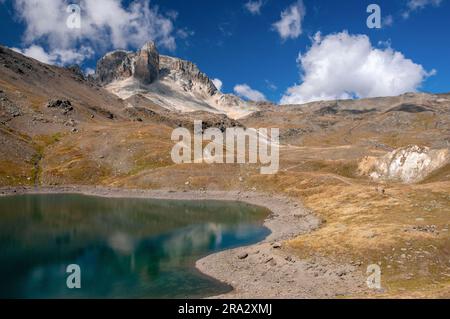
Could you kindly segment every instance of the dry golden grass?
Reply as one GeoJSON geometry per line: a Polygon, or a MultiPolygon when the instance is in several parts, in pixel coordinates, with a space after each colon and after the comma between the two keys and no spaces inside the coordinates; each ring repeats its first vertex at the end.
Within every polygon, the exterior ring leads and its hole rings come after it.
{"type": "MultiPolygon", "coordinates": [[[[263,176],[256,165],[195,164],[174,165],[169,156],[174,143],[170,139],[172,128],[160,123],[137,123],[124,121],[93,123],[81,126],[78,133],[39,135],[32,138],[10,131],[3,133],[21,145],[29,145],[33,151],[22,161],[6,160],[0,161],[0,185],[22,185],[37,182],[43,185],[102,185],[128,188],[190,190],[242,190],[284,195],[300,200],[323,221],[320,229],[293,239],[287,243],[294,253],[302,257],[322,256],[339,261],[361,265],[362,272],[368,264],[378,263],[382,266],[384,293],[373,297],[450,297],[450,237],[449,233],[450,197],[450,171],[448,165],[435,173],[422,183],[415,185],[388,184],[384,185],[374,183],[357,174],[358,163],[365,156],[378,156],[385,153],[386,149],[373,147],[373,142],[383,143],[388,147],[399,147],[415,143],[428,145],[437,139],[433,128],[436,120],[432,115],[419,115],[412,129],[431,129],[425,134],[412,134],[408,130],[401,133],[389,130],[381,135],[372,126],[354,122],[294,138],[291,146],[283,147],[281,153],[281,167],[279,174],[263,176]]],[[[282,121],[273,117],[260,123],[254,122],[250,127],[275,127],[282,121]]],[[[38,97],[32,104],[42,104],[38,97]]],[[[296,127],[294,121],[285,127],[296,127]]]]}

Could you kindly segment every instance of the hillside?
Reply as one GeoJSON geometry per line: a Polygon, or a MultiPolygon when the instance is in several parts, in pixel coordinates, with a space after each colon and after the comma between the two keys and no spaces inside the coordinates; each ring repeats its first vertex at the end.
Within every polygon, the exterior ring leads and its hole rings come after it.
{"type": "MultiPolygon", "coordinates": [[[[399,148],[416,145],[436,150],[448,150],[450,141],[450,94],[437,95],[413,93],[400,96],[357,100],[316,102],[305,105],[279,106],[250,104],[256,108],[236,120],[226,115],[237,106],[216,102],[227,97],[208,84],[210,91],[198,84],[202,77],[193,79],[184,93],[180,86],[186,74],[186,65],[193,70],[193,65],[163,56],[159,57],[161,67],[153,68],[158,75],[145,84],[128,71],[118,77],[116,73],[102,80],[88,79],[75,70],[46,65],[0,46],[0,141],[2,148],[0,163],[0,185],[4,187],[38,186],[89,185],[140,189],[256,191],[270,196],[283,195],[300,200],[322,220],[321,227],[315,231],[288,241],[283,249],[307,260],[326,258],[336,262],[354,264],[364,274],[367,264],[380,263],[383,267],[383,285],[386,289],[374,297],[450,297],[450,243],[449,225],[450,203],[450,167],[448,163],[431,172],[419,182],[407,184],[395,181],[375,181],[360,172],[358,165],[367,157],[380,158],[399,148]],[[173,128],[180,126],[191,127],[194,119],[202,119],[209,126],[224,128],[232,126],[258,127],[279,127],[281,134],[280,172],[275,175],[261,176],[257,165],[216,165],[196,164],[174,165],[169,155],[174,144],[170,139],[173,128]],[[186,98],[189,102],[186,109],[180,108],[186,98]]],[[[326,275],[317,270],[317,280],[326,275]]]]}

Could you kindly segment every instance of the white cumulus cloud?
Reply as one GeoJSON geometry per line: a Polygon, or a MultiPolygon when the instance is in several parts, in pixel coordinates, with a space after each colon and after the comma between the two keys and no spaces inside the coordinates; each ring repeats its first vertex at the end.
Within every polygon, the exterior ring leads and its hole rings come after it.
{"type": "Polygon", "coordinates": [[[222,90],[223,83],[220,79],[216,78],[212,80],[212,81],[216,88],[220,91],[222,90]]]}
{"type": "Polygon", "coordinates": [[[119,48],[126,49],[132,47],[139,47],[149,40],[155,41],[159,45],[171,49],[176,47],[175,40],[173,18],[160,14],[157,7],[150,7],[150,0],[136,0],[125,6],[121,0],[83,0],[77,1],[81,9],[81,29],[70,29],[66,23],[72,13],[66,11],[70,1],[66,0],[14,0],[15,11],[20,20],[25,23],[26,29],[23,38],[25,46],[39,45],[47,47],[50,56],[54,50],[73,50],[84,46],[104,50],[112,48],[119,48]]]}
{"type": "Polygon", "coordinates": [[[24,49],[14,48],[11,49],[13,50],[24,55],[37,60],[43,63],[50,64],[56,63],[55,62],[55,56],[53,56],[47,53],[41,46],[33,45],[29,47],[24,49]]]}
{"type": "Polygon", "coordinates": [[[281,100],[280,104],[298,104],[321,100],[360,98],[382,96],[392,96],[402,94],[406,92],[416,91],[427,77],[435,73],[434,69],[430,74],[420,65],[407,58],[401,53],[389,47],[382,49],[373,47],[367,35],[350,35],[347,31],[322,37],[320,33],[315,34],[311,48],[304,55],[300,54],[298,58],[298,63],[302,73],[302,83],[289,88],[281,100]]]}
{"type": "Polygon", "coordinates": [[[281,13],[281,19],[277,22],[273,24],[274,30],[278,32],[281,38],[284,40],[291,38],[294,39],[299,37],[302,33],[302,22],[304,17],[306,13],[305,7],[302,0],[299,0],[286,9],[281,13]]]}
{"type": "Polygon", "coordinates": [[[249,100],[257,102],[266,101],[266,98],[264,94],[256,90],[252,89],[249,85],[245,84],[239,84],[234,87],[234,92],[239,96],[249,100]]]}
{"type": "Polygon", "coordinates": [[[94,54],[93,50],[89,47],[82,47],[76,50],[70,49],[54,49],[50,52],[46,52],[41,46],[36,45],[32,45],[28,47],[23,49],[17,48],[11,48],[15,51],[24,55],[35,59],[41,62],[48,64],[56,65],[79,64],[85,59],[93,56],[94,54]]]}
{"type": "Polygon", "coordinates": [[[244,4],[245,9],[246,9],[253,15],[257,15],[261,14],[261,9],[263,5],[263,1],[262,0],[258,0],[254,1],[250,0],[244,4]]]}

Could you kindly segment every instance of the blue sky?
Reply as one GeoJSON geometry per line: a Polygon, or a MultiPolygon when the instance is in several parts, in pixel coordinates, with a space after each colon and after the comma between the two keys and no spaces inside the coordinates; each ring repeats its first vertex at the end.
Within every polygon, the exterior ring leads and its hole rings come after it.
{"type": "MultiPolygon", "coordinates": [[[[324,97],[341,97],[347,94],[360,97],[376,95],[380,92],[390,92],[386,85],[374,91],[369,88],[398,72],[406,78],[418,77],[405,87],[396,88],[393,93],[415,87],[421,91],[440,93],[450,91],[450,49],[448,33],[450,29],[450,0],[347,0],[343,1],[327,0],[303,0],[300,33],[284,39],[273,25],[281,20],[282,11],[288,15],[292,6],[301,6],[301,2],[293,0],[261,0],[259,11],[250,12],[245,5],[249,1],[227,0],[220,1],[200,0],[153,0],[148,3],[156,20],[161,19],[161,25],[149,25],[148,37],[152,37],[158,42],[161,53],[180,57],[195,62],[209,77],[220,79],[223,84],[222,91],[231,93],[238,84],[244,84],[261,93],[269,100],[279,102],[289,88],[293,88],[291,97],[308,96],[310,100],[320,95],[324,97]],[[305,73],[303,68],[308,62],[312,65],[328,54],[332,55],[329,61],[339,65],[340,58],[348,60],[348,55],[337,56],[335,51],[327,53],[326,47],[333,47],[341,51],[355,43],[366,43],[356,35],[366,35],[372,46],[371,50],[387,50],[388,46],[393,51],[380,54],[381,59],[392,58],[396,64],[378,65],[375,69],[386,69],[386,73],[380,73],[377,78],[369,76],[366,88],[349,80],[347,84],[327,83],[323,84],[335,88],[325,94],[319,92],[320,88],[311,89],[320,70],[313,66],[305,73]],[[369,14],[365,10],[370,3],[380,4],[384,26],[380,29],[369,29],[365,23],[369,14]],[[309,58],[303,60],[300,69],[297,60],[299,53],[309,58]],[[301,71],[309,80],[302,88],[301,71]],[[404,60],[394,58],[394,52],[403,54],[404,60]],[[315,41],[317,49],[308,54],[315,41]],[[342,36],[337,38],[327,37],[336,33],[342,36]],[[321,32],[321,40],[317,40],[317,32],[321,32]],[[405,62],[409,58],[414,65],[405,62]],[[395,67],[401,71],[388,70],[395,67]],[[171,27],[164,23],[170,21],[171,27]]],[[[24,1],[3,0],[0,6],[1,44],[24,50],[34,45],[42,47],[46,52],[68,50],[78,52],[84,57],[79,59],[84,68],[95,68],[95,61],[107,51],[117,48],[120,43],[127,49],[137,49],[148,31],[130,41],[126,39],[110,41],[107,35],[101,45],[93,31],[66,43],[64,35],[51,30],[36,32],[30,31],[33,23],[38,23],[31,13],[25,16],[23,6],[20,12],[16,4],[24,1]],[[92,48],[92,52],[85,47],[92,48]]],[[[321,81],[345,78],[345,74],[329,69],[321,81]]],[[[106,3],[115,1],[126,13],[132,1],[101,0],[106,3]]],[[[364,63],[377,60],[379,55],[374,54],[373,59],[359,64],[362,70],[366,70],[364,63]]],[[[343,61],[344,65],[352,70],[351,61],[343,61]]],[[[43,19],[49,20],[53,16],[43,12],[43,19]]],[[[361,71],[347,76],[360,77],[361,71]]],[[[60,12],[60,17],[67,18],[66,12],[60,12]]],[[[47,0],[57,3],[65,0],[47,0]]],[[[148,1],[137,1],[147,5],[148,1]]]]}

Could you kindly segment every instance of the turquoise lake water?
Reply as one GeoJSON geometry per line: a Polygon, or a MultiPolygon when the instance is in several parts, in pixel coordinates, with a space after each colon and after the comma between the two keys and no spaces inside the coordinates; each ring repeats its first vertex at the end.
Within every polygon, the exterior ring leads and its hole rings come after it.
{"type": "Polygon", "coordinates": [[[270,212],[263,208],[236,202],[204,201],[171,201],[163,200],[106,198],[82,195],[54,194],[49,195],[27,195],[0,197],[0,298],[200,298],[229,292],[230,287],[200,273],[194,267],[195,261],[206,255],[222,250],[255,243],[263,240],[270,232],[262,224],[270,212]],[[66,267],[72,264],[80,265],[81,289],[68,289],[66,282],[67,278],[66,267]]]}

